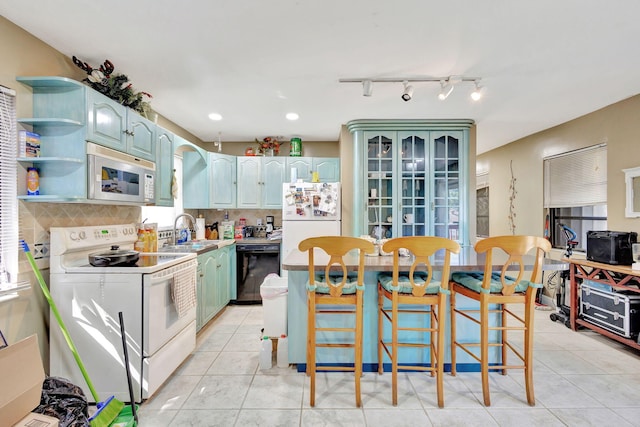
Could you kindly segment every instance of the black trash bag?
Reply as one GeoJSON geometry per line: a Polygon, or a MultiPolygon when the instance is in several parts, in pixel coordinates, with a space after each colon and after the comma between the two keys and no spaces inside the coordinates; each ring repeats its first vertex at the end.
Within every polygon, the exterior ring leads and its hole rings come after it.
{"type": "Polygon", "coordinates": [[[82,427],[89,426],[88,402],[81,388],[73,384],[64,378],[56,377],[48,377],[44,379],[40,405],[32,411],[59,419],[59,427],[82,427]]]}

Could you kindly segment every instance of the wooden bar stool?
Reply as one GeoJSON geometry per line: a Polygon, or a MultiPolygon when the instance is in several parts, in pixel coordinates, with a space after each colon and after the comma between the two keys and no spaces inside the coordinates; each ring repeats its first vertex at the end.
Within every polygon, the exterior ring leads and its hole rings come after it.
{"type": "Polygon", "coordinates": [[[448,287],[451,253],[459,253],[460,245],[452,240],[440,237],[431,237],[417,236],[396,238],[386,242],[382,248],[384,252],[393,252],[393,274],[383,273],[379,274],[378,289],[378,373],[383,374],[383,349],[390,358],[392,366],[392,404],[397,406],[397,370],[412,370],[427,371],[436,376],[438,407],[444,407],[443,381],[444,343],[446,316],[446,297],[449,292],[448,287]],[[425,366],[416,360],[400,365],[398,352],[400,347],[428,348],[430,355],[430,366],[425,366]],[[400,248],[408,249],[414,257],[413,262],[408,273],[399,273],[400,248]],[[429,327],[407,326],[399,326],[401,318],[414,317],[421,314],[429,318],[429,327]],[[442,263],[441,280],[434,279],[432,263],[429,258],[439,252],[438,263],[442,263]],[[398,338],[399,331],[420,332],[419,338],[398,338]],[[384,340],[384,319],[391,323],[391,339],[384,340]],[[424,337],[427,331],[430,337],[427,343],[424,337]]]}
{"type": "Polygon", "coordinates": [[[298,247],[301,252],[308,251],[309,280],[307,284],[308,320],[307,335],[307,373],[310,377],[310,405],[315,407],[315,387],[316,371],[353,371],[355,379],[355,390],[356,406],[361,407],[360,381],[362,374],[363,306],[365,253],[374,253],[374,243],[359,238],[342,236],[310,237],[302,241],[298,247]],[[317,347],[332,348],[354,348],[354,366],[316,366],[316,351],[317,347]],[[353,326],[347,326],[350,322],[346,319],[338,326],[318,326],[317,315],[344,316],[353,316],[353,326]],[[358,265],[357,272],[348,272],[345,262],[345,258],[351,250],[357,252],[358,265]],[[328,260],[324,266],[324,272],[316,272],[316,258],[319,254],[328,255],[328,260]],[[322,342],[317,342],[317,332],[323,333],[322,342]],[[345,334],[353,334],[353,341],[345,340],[345,334]],[[329,340],[324,338],[328,333],[335,337],[329,340]]]}
{"type": "Polygon", "coordinates": [[[488,374],[490,369],[500,370],[505,376],[508,369],[524,369],[527,400],[530,406],[535,406],[533,379],[533,334],[536,290],[541,287],[543,255],[551,249],[551,243],[542,237],[528,236],[497,236],[480,240],[474,247],[478,254],[486,254],[484,272],[454,272],[450,281],[451,299],[451,374],[456,376],[456,349],[460,348],[480,362],[484,404],[490,407],[490,398],[488,374]],[[461,343],[456,340],[456,315],[460,315],[480,326],[480,343],[461,343]],[[509,331],[522,331],[524,335],[524,349],[523,354],[507,340],[509,331]],[[479,309],[460,309],[456,307],[456,297],[458,293],[480,303],[479,309]],[[498,272],[493,272],[493,252],[505,252],[508,258],[498,272]],[[500,347],[501,357],[498,365],[489,366],[489,347],[500,347]],[[509,308],[506,304],[524,304],[524,319],[509,308]],[[511,350],[520,360],[519,364],[509,365],[506,357],[511,350]],[[489,331],[498,331],[498,342],[489,342],[489,331]],[[480,347],[480,357],[472,349],[480,347]],[[518,268],[509,275],[507,268],[518,268]],[[512,320],[513,327],[508,324],[508,320],[512,320]]]}

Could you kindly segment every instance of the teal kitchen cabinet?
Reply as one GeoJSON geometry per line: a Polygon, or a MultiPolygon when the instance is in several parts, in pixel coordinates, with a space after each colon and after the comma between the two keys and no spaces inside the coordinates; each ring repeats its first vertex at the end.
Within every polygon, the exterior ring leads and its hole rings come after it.
{"type": "Polygon", "coordinates": [[[218,275],[218,270],[215,250],[198,255],[197,259],[198,263],[197,272],[197,284],[198,288],[197,293],[197,330],[201,329],[216,314],[218,306],[218,294],[216,290],[216,282],[218,275]]]}
{"type": "Polygon", "coordinates": [[[236,157],[218,153],[210,153],[198,147],[193,151],[183,151],[183,204],[185,208],[194,209],[225,208],[236,208],[236,157]]]}
{"type": "Polygon", "coordinates": [[[451,238],[464,245],[469,245],[469,131],[473,124],[471,120],[357,120],[348,123],[347,127],[354,133],[354,158],[363,165],[362,172],[355,176],[356,199],[361,201],[356,207],[354,214],[355,235],[367,234],[377,238],[423,235],[451,238]]]}
{"type": "Polygon", "coordinates": [[[217,153],[209,153],[209,165],[211,173],[210,198],[210,208],[236,208],[236,190],[237,186],[236,175],[236,156],[228,155],[217,153]]]}
{"type": "Polygon", "coordinates": [[[40,157],[19,157],[17,161],[20,168],[19,175],[24,174],[29,167],[36,167],[39,171],[39,185],[40,195],[27,196],[24,184],[18,186],[18,198],[27,201],[52,202],[86,202],[87,192],[87,178],[85,128],[85,116],[86,86],[74,80],[62,77],[17,77],[17,81],[32,88],[33,107],[31,118],[18,118],[18,123],[27,126],[40,135],[41,146],[40,157]]]}
{"type": "Polygon", "coordinates": [[[174,170],[174,141],[182,138],[158,126],[155,133],[156,145],[156,157],[155,162],[156,166],[155,183],[156,206],[166,206],[170,207],[174,205],[174,200],[172,192],[172,185],[174,170]]]}
{"type": "Polygon", "coordinates": [[[282,185],[285,181],[285,158],[273,157],[251,156],[237,157],[237,175],[238,179],[237,192],[237,208],[251,208],[278,209],[282,207],[282,185]]]}
{"type": "Polygon", "coordinates": [[[300,180],[310,182],[312,178],[312,162],[311,158],[307,157],[286,157],[286,178],[287,182],[291,182],[293,178],[292,175],[292,169],[296,169],[295,175],[299,181],[300,180]]]}
{"type": "Polygon", "coordinates": [[[197,322],[196,327],[198,331],[204,326],[230,302],[232,295],[232,290],[235,290],[235,244],[231,244],[223,247],[200,254],[197,259],[198,263],[197,276],[197,314],[196,318],[197,322]]]}
{"type": "Polygon", "coordinates": [[[320,182],[340,182],[340,162],[339,158],[311,157],[288,157],[286,164],[286,182],[291,182],[292,178],[292,168],[296,168],[296,178],[308,182],[312,182],[312,172],[318,172],[320,182]]]}
{"type": "MultiPolygon", "coordinates": [[[[183,204],[184,208],[195,209],[203,209],[210,208],[210,179],[209,156],[206,151],[198,147],[193,146],[191,151],[184,151],[182,155],[183,157],[183,204]]],[[[176,143],[181,142],[176,139],[176,143]]]]}
{"type": "Polygon", "coordinates": [[[340,182],[340,158],[335,158],[313,157],[312,160],[312,172],[318,172],[320,182],[340,182]]]}
{"type": "Polygon", "coordinates": [[[139,115],[135,111],[120,104],[95,90],[87,89],[87,140],[141,158],[156,162],[156,125],[151,121],[139,115]]]}
{"type": "Polygon", "coordinates": [[[229,304],[231,296],[231,291],[230,287],[231,283],[231,257],[228,245],[214,251],[215,255],[217,271],[216,272],[216,313],[220,312],[225,307],[229,304]]]}

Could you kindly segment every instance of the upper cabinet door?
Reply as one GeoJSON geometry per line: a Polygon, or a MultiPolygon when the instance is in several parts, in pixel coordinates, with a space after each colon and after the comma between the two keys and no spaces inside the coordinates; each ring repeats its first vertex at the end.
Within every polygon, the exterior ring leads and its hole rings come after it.
{"type": "Polygon", "coordinates": [[[318,172],[319,178],[321,182],[340,182],[340,158],[318,158],[314,157],[312,160],[312,172],[318,172]]]}
{"type": "Polygon", "coordinates": [[[292,168],[296,168],[296,176],[298,180],[310,182],[312,178],[312,159],[305,157],[286,157],[287,178],[286,178],[289,183],[292,179],[292,168]]]}
{"type": "Polygon", "coordinates": [[[262,208],[269,209],[282,209],[282,184],[286,182],[285,171],[286,158],[270,157],[263,157],[262,174],[262,180],[263,184],[262,195],[262,208]]]}
{"type": "Polygon", "coordinates": [[[156,164],[156,206],[174,206],[174,201],[172,192],[173,174],[175,173],[173,169],[174,163],[174,148],[173,150],[174,140],[178,137],[167,131],[161,128],[157,128],[155,137],[157,149],[156,164]]]}
{"type": "Polygon", "coordinates": [[[262,165],[262,157],[247,156],[245,157],[237,157],[237,208],[259,208],[261,205],[261,198],[264,185],[263,184],[261,169],[262,165]]]}
{"type": "Polygon", "coordinates": [[[236,157],[231,155],[227,155],[215,153],[210,153],[211,183],[210,181],[211,195],[211,208],[236,208],[236,189],[237,185],[236,178],[236,157]]]}
{"type": "Polygon", "coordinates": [[[127,108],[117,103],[105,96],[93,90],[87,90],[87,140],[124,152],[127,152],[126,142],[127,108]]]}
{"type": "Polygon", "coordinates": [[[128,133],[126,133],[127,139],[127,152],[131,155],[156,162],[156,125],[151,121],[132,112],[128,112],[127,129],[128,133]]]}
{"type": "Polygon", "coordinates": [[[182,183],[183,199],[183,204],[184,208],[195,209],[204,209],[212,207],[210,200],[211,194],[210,188],[211,182],[210,166],[208,163],[209,158],[206,152],[200,148],[194,146],[192,151],[183,151],[183,179],[182,183]]]}

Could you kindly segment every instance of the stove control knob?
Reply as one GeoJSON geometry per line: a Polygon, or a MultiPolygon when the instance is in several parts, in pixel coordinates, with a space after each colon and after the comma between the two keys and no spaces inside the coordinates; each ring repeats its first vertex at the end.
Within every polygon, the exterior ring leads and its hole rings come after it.
{"type": "Polygon", "coordinates": [[[72,231],[71,233],[70,231],[69,238],[73,241],[78,239],[78,238],[76,234],[76,232],[72,231]]]}
{"type": "Polygon", "coordinates": [[[86,239],[86,235],[85,231],[80,231],[79,234],[79,239],[82,240],[86,239]]]}

